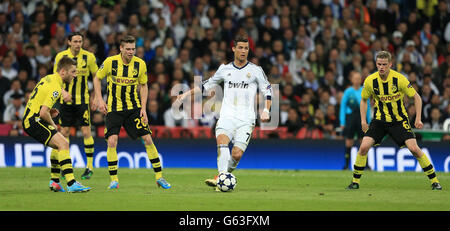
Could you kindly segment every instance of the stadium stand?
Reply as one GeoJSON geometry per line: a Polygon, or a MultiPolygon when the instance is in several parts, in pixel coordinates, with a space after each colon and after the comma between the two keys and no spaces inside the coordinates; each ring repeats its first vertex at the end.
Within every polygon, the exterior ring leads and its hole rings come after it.
{"type": "MultiPolygon", "coordinates": [[[[212,75],[219,65],[232,61],[231,42],[235,34],[244,32],[249,35],[251,50],[249,60],[261,66],[272,84],[278,84],[280,91],[280,126],[272,131],[264,131],[256,127],[253,134],[254,138],[340,139],[338,117],[340,100],[343,91],[349,84],[348,76],[351,71],[358,71],[365,77],[376,70],[373,59],[378,51],[387,50],[394,54],[394,69],[406,75],[423,99],[423,122],[433,130],[444,131],[444,121],[450,117],[450,2],[443,0],[436,1],[378,0],[314,0],[308,1],[286,0],[133,0],[126,1],[106,0],[75,1],[71,0],[52,1],[48,0],[26,1],[5,0],[0,2],[0,123],[4,123],[3,114],[10,101],[9,96],[15,93],[22,93],[24,105],[30,92],[40,78],[51,73],[55,54],[66,48],[66,37],[70,32],[79,31],[85,35],[84,48],[95,53],[99,67],[106,57],[118,53],[118,42],[123,35],[130,34],[137,38],[137,55],[145,60],[148,66],[149,90],[148,109],[154,137],[212,137],[215,120],[202,119],[176,120],[166,113],[171,105],[170,89],[178,83],[194,84],[194,75],[200,75],[205,79],[212,75]],[[434,107],[440,112],[436,119],[430,117],[434,107]],[[307,115],[301,111],[301,104],[307,105],[307,115]],[[323,98],[324,92],[329,93],[325,102],[323,98]]],[[[103,136],[104,118],[93,110],[93,128],[95,136],[103,136]]],[[[10,133],[12,126],[0,124],[0,135],[21,135],[21,132],[10,133]]],[[[415,117],[414,110],[407,110],[411,120],[415,117]]]]}

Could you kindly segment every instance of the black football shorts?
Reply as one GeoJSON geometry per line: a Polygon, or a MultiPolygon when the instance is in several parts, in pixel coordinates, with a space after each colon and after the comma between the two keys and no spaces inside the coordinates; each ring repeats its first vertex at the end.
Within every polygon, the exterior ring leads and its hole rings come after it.
{"type": "Polygon", "coordinates": [[[375,145],[380,145],[385,135],[389,135],[395,142],[399,147],[405,146],[405,141],[412,138],[416,138],[414,133],[411,128],[409,121],[387,122],[373,119],[370,124],[368,130],[364,136],[369,136],[375,140],[375,145]]]}
{"type": "Polygon", "coordinates": [[[140,116],[140,108],[136,109],[121,111],[116,111],[108,112],[106,116],[106,121],[105,136],[106,140],[110,135],[118,135],[122,126],[124,127],[129,137],[133,139],[137,139],[139,137],[152,133],[148,125],[149,124],[144,125],[140,116]]]}

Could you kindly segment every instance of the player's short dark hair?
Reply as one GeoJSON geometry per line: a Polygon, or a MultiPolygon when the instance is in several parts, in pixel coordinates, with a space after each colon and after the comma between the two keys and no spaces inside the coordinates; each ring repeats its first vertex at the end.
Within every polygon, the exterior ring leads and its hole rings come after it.
{"type": "Polygon", "coordinates": [[[376,56],[376,60],[379,59],[388,59],[389,63],[390,62],[392,61],[392,57],[390,53],[387,51],[380,51],[376,56]]]}
{"type": "Polygon", "coordinates": [[[127,35],[123,37],[123,39],[122,37],[120,41],[120,45],[123,45],[125,43],[135,43],[136,39],[134,37],[130,35],[127,35]]]}
{"type": "Polygon", "coordinates": [[[68,40],[71,41],[73,40],[71,39],[75,36],[81,36],[83,40],[84,38],[84,37],[82,33],[80,32],[73,32],[68,36],[68,40]]]}
{"type": "Polygon", "coordinates": [[[63,69],[67,69],[71,67],[69,66],[75,65],[76,67],[77,62],[73,59],[66,56],[65,56],[61,58],[57,65],[57,72],[58,72],[63,69]]]}
{"type": "Polygon", "coordinates": [[[238,42],[243,42],[245,43],[249,42],[248,38],[246,34],[239,34],[241,35],[237,35],[234,40],[233,46],[236,46],[238,42]]]}

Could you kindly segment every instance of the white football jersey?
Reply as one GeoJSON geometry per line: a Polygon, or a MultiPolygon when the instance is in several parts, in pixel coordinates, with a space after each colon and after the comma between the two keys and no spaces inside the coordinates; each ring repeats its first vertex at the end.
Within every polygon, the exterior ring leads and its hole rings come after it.
{"type": "Polygon", "coordinates": [[[258,87],[265,99],[271,99],[272,95],[271,86],[262,68],[259,66],[250,62],[240,68],[234,65],[234,61],[228,64],[222,64],[211,78],[203,81],[203,87],[206,91],[223,82],[224,84],[224,91],[222,104],[220,112],[220,118],[238,119],[244,121],[252,122],[256,119],[255,108],[255,98],[258,87]]]}

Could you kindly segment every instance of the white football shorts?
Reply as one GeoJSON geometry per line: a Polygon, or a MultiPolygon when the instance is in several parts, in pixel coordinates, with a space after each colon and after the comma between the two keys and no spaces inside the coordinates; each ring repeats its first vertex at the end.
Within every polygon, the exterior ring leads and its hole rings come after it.
{"type": "Polygon", "coordinates": [[[236,119],[231,119],[220,117],[216,125],[215,133],[217,138],[221,134],[227,135],[231,142],[233,142],[235,146],[239,147],[243,151],[245,151],[251,138],[252,132],[255,126],[254,122],[243,121],[236,119]]]}

